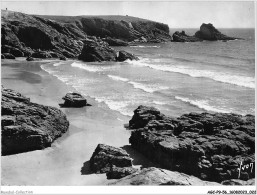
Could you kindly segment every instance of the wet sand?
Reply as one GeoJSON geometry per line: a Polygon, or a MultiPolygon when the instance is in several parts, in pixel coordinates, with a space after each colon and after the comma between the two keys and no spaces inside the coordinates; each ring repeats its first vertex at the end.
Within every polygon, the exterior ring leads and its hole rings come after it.
{"type": "MultiPolygon", "coordinates": [[[[41,150],[1,157],[2,185],[38,185],[36,186],[69,185],[73,186],[80,185],[104,185],[109,182],[104,174],[91,174],[88,162],[97,145],[101,143],[124,148],[134,159],[133,164],[138,167],[139,166],[147,167],[153,165],[141,155],[133,150],[129,144],[130,131],[124,129],[124,124],[128,123],[130,118],[122,116],[117,116],[117,113],[101,107],[94,100],[87,98],[89,103],[93,106],[81,108],[60,108],[66,115],[70,123],[69,131],[53,143],[51,147],[41,150]],[[81,169],[85,162],[85,169],[82,176],[81,169]]],[[[2,60],[1,75],[1,83],[4,87],[16,90],[26,96],[30,98],[32,102],[59,108],[58,104],[63,102],[61,98],[68,92],[74,90],[40,68],[40,64],[45,63],[45,61],[37,62],[27,62],[22,59],[14,61],[2,60]]]]}

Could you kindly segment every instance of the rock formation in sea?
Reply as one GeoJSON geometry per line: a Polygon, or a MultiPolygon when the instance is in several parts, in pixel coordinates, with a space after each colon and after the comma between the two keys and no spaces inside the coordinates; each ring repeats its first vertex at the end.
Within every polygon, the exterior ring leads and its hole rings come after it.
{"type": "Polygon", "coordinates": [[[115,61],[116,59],[116,51],[110,47],[109,47],[108,43],[105,42],[100,39],[97,39],[95,36],[94,39],[88,39],[84,40],[84,46],[82,50],[80,56],[79,54],[78,59],[86,62],[90,62],[99,61],[97,62],[106,61],[115,61]]]}
{"type": "Polygon", "coordinates": [[[195,37],[199,38],[200,39],[213,41],[220,40],[234,40],[238,38],[236,38],[227,36],[223,34],[214,27],[211,23],[207,24],[203,23],[200,28],[200,30],[195,33],[195,37]]]}
{"type": "Polygon", "coordinates": [[[59,105],[62,107],[83,107],[88,105],[87,102],[86,98],[80,94],[75,92],[71,93],[67,93],[62,99],[64,100],[64,103],[59,105]]]}
{"type": "Polygon", "coordinates": [[[187,175],[183,173],[175,172],[163,169],[152,167],[148,167],[150,168],[145,168],[139,171],[127,176],[120,179],[114,182],[110,182],[109,185],[149,185],[153,186],[160,185],[188,185],[201,186],[205,186],[209,185],[216,186],[221,185],[221,184],[214,182],[203,181],[196,177],[187,175]]]}
{"type": "Polygon", "coordinates": [[[13,90],[2,87],[1,118],[2,140],[2,155],[7,155],[43,149],[50,146],[52,142],[63,134],[68,130],[69,124],[64,113],[60,110],[56,108],[42,105],[30,102],[30,99],[13,90]]]}
{"type": "Polygon", "coordinates": [[[175,42],[198,42],[203,40],[201,39],[200,39],[194,36],[190,36],[185,33],[185,31],[180,31],[182,32],[176,31],[172,36],[172,41],[175,42]]]}
{"type": "Polygon", "coordinates": [[[139,58],[134,55],[129,53],[125,51],[119,51],[117,54],[116,61],[122,62],[126,60],[139,60],[139,58]]]}
{"type": "Polygon", "coordinates": [[[1,10],[1,43],[2,53],[9,53],[16,57],[27,57],[33,55],[40,56],[34,53],[39,51],[44,52],[43,57],[57,57],[64,56],[67,58],[72,58],[76,57],[80,54],[83,47],[83,40],[95,36],[101,38],[99,39],[107,38],[107,42],[121,44],[121,42],[131,42],[143,37],[148,42],[165,42],[170,41],[169,29],[168,25],[138,18],[127,16],[97,16],[93,17],[89,16],[45,16],[31,15],[5,10],[1,10]],[[47,55],[50,51],[52,55],[47,55]]]}
{"type": "Polygon", "coordinates": [[[110,47],[108,43],[98,38],[98,39],[95,37],[91,37],[93,38],[88,38],[84,40],[83,39],[84,45],[80,55],[79,54],[78,59],[87,62],[92,62],[99,61],[97,62],[106,61],[119,61],[121,62],[127,60],[127,59],[132,60],[138,60],[138,58],[132,54],[129,53],[124,51],[117,51],[110,47]]]}
{"type": "Polygon", "coordinates": [[[166,169],[182,172],[191,175],[193,175],[203,180],[213,181],[221,183],[222,181],[233,179],[248,180],[255,177],[255,116],[251,115],[244,116],[232,113],[228,114],[220,113],[193,113],[185,114],[177,118],[166,116],[153,107],[139,106],[134,112],[132,119],[129,122],[130,129],[134,129],[129,140],[132,147],[143,154],[151,160],[160,164],[166,169]]]}

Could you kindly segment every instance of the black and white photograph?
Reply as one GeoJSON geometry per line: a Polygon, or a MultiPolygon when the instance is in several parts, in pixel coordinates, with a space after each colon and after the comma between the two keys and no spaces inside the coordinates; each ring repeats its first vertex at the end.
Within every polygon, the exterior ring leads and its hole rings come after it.
{"type": "Polygon", "coordinates": [[[132,193],[136,186],[153,186],[137,193],[151,194],[159,192],[173,194],[185,193],[206,194],[256,194],[255,173],[255,13],[256,1],[1,1],[1,190],[1,194],[37,194],[44,191],[32,190],[39,186],[43,189],[63,186],[62,191],[50,191],[54,193],[68,193],[72,187],[82,187],[80,193],[89,193],[86,187],[105,187],[101,193],[110,193],[109,189],[119,188],[119,193],[132,193]],[[11,186],[21,187],[17,190],[11,186]]]}

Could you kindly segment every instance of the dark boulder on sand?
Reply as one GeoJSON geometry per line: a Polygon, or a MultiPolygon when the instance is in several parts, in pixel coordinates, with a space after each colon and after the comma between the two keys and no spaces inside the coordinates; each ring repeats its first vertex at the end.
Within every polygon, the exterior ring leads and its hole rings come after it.
{"type": "Polygon", "coordinates": [[[204,180],[220,182],[231,179],[247,180],[255,177],[255,116],[251,115],[242,116],[237,114],[209,113],[195,113],[185,114],[177,118],[166,116],[156,109],[151,107],[140,106],[134,111],[134,115],[129,123],[130,129],[134,129],[129,140],[133,148],[139,151],[151,160],[160,164],[165,168],[173,171],[177,171],[196,176],[204,180]]]}
{"type": "Polygon", "coordinates": [[[223,34],[214,27],[211,23],[207,24],[203,23],[200,28],[200,31],[198,31],[195,33],[195,37],[199,38],[200,39],[213,41],[220,40],[234,40],[238,38],[236,38],[227,36],[223,34]]]}
{"type": "Polygon", "coordinates": [[[194,36],[190,36],[185,33],[185,31],[180,32],[176,31],[172,36],[172,41],[175,42],[197,42],[202,41],[202,40],[194,36]]]}
{"type": "Polygon", "coordinates": [[[88,106],[87,101],[81,94],[73,92],[74,93],[68,93],[62,98],[64,101],[64,103],[59,105],[62,107],[81,107],[88,106]]]}
{"type": "Polygon", "coordinates": [[[203,181],[198,178],[181,173],[177,172],[173,172],[168,170],[152,167],[148,168],[145,168],[139,171],[129,175],[114,182],[109,183],[109,185],[149,185],[153,186],[160,185],[189,185],[202,186],[211,185],[215,186],[220,184],[215,182],[211,182],[203,181]]]}
{"type": "Polygon", "coordinates": [[[139,58],[134,55],[129,53],[125,51],[119,51],[117,54],[116,60],[120,62],[122,62],[128,60],[139,60],[139,58]]]}
{"type": "Polygon", "coordinates": [[[67,60],[65,56],[60,56],[60,58],[58,59],[65,61],[67,60]]]}
{"type": "Polygon", "coordinates": [[[63,134],[68,130],[69,124],[64,113],[58,109],[53,107],[40,105],[35,103],[30,102],[30,99],[13,90],[2,87],[1,121],[2,137],[2,155],[7,155],[43,149],[50,146],[52,142],[63,134]]]}
{"type": "Polygon", "coordinates": [[[36,60],[32,57],[30,56],[25,59],[28,61],[32,61],[36,60]]]}
{"type": "Polygon", "coordinates": [[[118,148],[111,146],[103,144],[98,144],[98,145],[90,159],[90,166],[91,170],[95,173],[105,173],[110,172],[113,166],[120,167],[131,167],[132,165],[132,159],[131,159],[126,151],[120,148],[118,148]]]}

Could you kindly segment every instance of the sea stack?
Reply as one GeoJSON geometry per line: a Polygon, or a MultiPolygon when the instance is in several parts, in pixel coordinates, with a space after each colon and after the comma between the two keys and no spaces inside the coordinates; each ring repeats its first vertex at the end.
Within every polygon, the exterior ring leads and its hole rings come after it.
{"type": "Polygon", "coordinates": [[[200,31],[198,31],[195,33],[195,37],[199,38],[200,39],[213,41],[220,40],[234,40],[238,38],[236,38],[227,36],[223,34],[213,26],[214,25],[210,23],[208,24],[203,23],[200,28],[200,31]]]}

